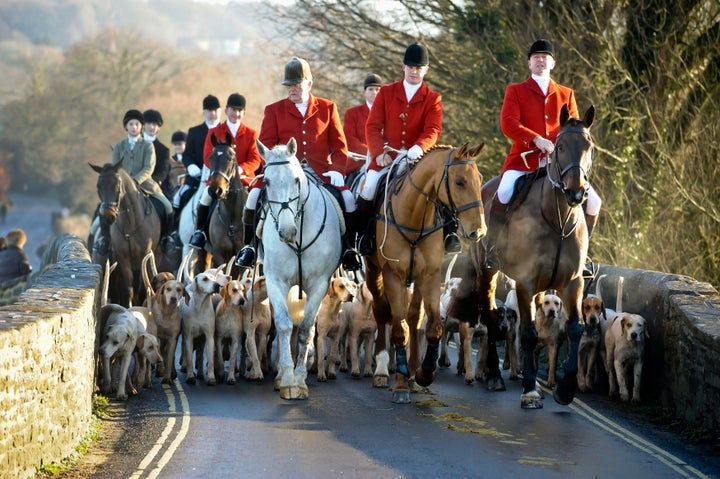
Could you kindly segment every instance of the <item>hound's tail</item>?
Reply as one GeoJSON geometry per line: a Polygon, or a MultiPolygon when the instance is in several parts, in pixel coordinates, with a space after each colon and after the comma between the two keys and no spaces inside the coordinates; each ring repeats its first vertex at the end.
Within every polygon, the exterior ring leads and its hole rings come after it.
{"type": "Polygon", "coordinates": [[[622,293],[623,289],[624,277],[623,276],[619,276],[618,281],[617,291],[616,306],[616,313],[618,313],[622,312],[622,293]]]}

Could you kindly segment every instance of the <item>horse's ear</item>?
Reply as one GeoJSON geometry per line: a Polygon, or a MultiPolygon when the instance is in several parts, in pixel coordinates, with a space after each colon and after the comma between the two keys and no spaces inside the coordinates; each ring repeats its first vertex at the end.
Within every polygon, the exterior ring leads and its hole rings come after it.
{"type": "Polygon", "coordinates": [[[478,145],[468,153],[471,158],[476,158],[485,146],[485,143],[482,143],[478,145]]]}
{"type": "Polygon", "coordinates": [[[584,117],[583,118],[583,123],[588,130],[591,126],[594,120],[595,113],[595,109],[594,105],[591,105],[585,113],[584,117]]]}
{"type": "Polygon", "coordinates": [[[567,104],[564,104],[561,109],[560,116],[560,125],[561,127],[565,125],[570,117],[569,109],[567,104]]]}
{"type": "Polygon", "coordinates": [[[122,167],[123,159],[121,159],[117,164],[113,165],[112,164],[112,169],[116,172],[118,172],[122,167]]]}
{"type": "Polygon", "coordinates": [[[291,137],[287,144],[287,149],[288,153],[292,156],[296,156],[295,155],[297,151],[297,145],[296,141],[294,137],[291,137]]]}
{"type": "Polygon", "coordinates": [[[267,149],[263,143],[258,139],[257,141],[256,139],[256,146],[259,153],[261,157],[265,158],[266,152],[267,154],[267,149]]]}
{"type": "Polygon", "coordinates": [[[95,172],[100,173],[101,173],[102,169],[102,167],[88,163],[89,165],[95,172]]]}
{"type": "Polygon", "coordinates": [[[232,135],[228,132],[226,134],[225,143],[228,145],[232,145],[233,139],[232,135]]]}
{"type": "Polygon", "coordinates": [[[211,143],[213,147],[216,147],[218,143],[218,141],[216,135],[213,133],[211,136],[211,143]]]}
{"type": "Polygon", "coordinates": [[[456,158],[463,158],[467,156],[468,144],[467,142],[460,147],[456,155],[456,158]]]}

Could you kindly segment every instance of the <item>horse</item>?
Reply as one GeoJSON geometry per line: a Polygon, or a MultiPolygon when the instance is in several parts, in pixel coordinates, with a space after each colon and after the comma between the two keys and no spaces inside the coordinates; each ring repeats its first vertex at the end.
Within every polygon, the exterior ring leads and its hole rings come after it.
{"type": "MultiPolygon", "coordinates": [[[[238,173],[236,152],[232,146],[232,137],[228,134],[225,139],[221,140],[212,135],[211,140],[213,149],[208,159],[210,165],[207,188],[211,196],[216,202],[209,219],[208,232],[210,256],[207,250],[197,251],[197,261],[195,265],[195,273],[208,269],[211,265],[211,259],[214,267],[228,263],[234,254],[244,245],[243,236],[242,214],[247,197],[247,191],[241,181],[241,177],[238,173]]],[[[195,213],[198,202],[203,189],[198,187],[198,190],[182,211],[180,223],[180,236],[184,244],[188,243],[195,226],[195,213]],[[187,228],[191,222],[192,226],[187,228]]],[[[185,249],[184,254],[189,253],[185,249]]]]}
{"type": "MultiPolygon", "coordinates": [[[[101,166],[90,164],[91,168],[98,173],[97,190],[101,202],[98,213],[100,221],[110,225],[111,262],[118,261],[117,270],[114,275],[113,287],[110,292],[112,302],[125,306],[142,304],[143,285],[141,271],[142,258],[152,250],[160,258],[163,252],[157,246],[159,242],[161,225],[159,216],[149,197],[140,189],[134,179],[123,169],[121,160],[116,166],[109,163],[101,166]]],[[[104,264],[106,259],[93,256],[93,263],[104,264]]]]}
{"type": "Polygon", "coordinates": [[[342,247],[340,228],[340,214],[328,192],[309,177],[296,157],[297,146],[295,138],[291,138],[286,145],[278,145],[269,150],[258,140],[257,145],[260,155],[265,161],[264,179],[265,201],[261,218],[261,254],[269,299],[273,308],[278,341],[278,371],[275,381],[275,388],[283,399],[308,399],[309,393],[306,383],[308,348],[313,339],[315,318],[323,298],[328,290],[330,279],[340,262],[342,247]],[[304,293],[305,301],[302,318],[298,325],[298,352],[294,362],[291,351],[291,339],[293,324],[287,302],[289,289],[295,285],[304,293]]]}
{"type": "MultiPolygon", "coordinates": [[[[537,366],[532,358],[539,338],[533,321],[531,304],[537,294],[549,289],[555,289],[563,300],[568,314],[566,330],[571,350],[552,395],[559,404],[566,405],[572,402],[577,384],[577,365],[579,344],[583,330],[580,313],[584,287],[582,273],[588,247],[588,237],[582,205],[587,195],[588,176],[593,157],[593,142],[590,130],[596,110],[591,105],[582,119],[570,118],[568,107],[564,104],[560,116],[560,129],[557,136],[554,154],[548,158],[545,171],[539,170],[534,178],[511,204],[506,225],[499,237],[497,245],[501,260],[503,273],[515,280],[520,318],[520,343],[524,356],[521,407],[525,409],[542,408],[542,395],[536,389],[537,366]]],[[[495,294],[498,272],[484,268],[485,250],[481,245],[472,245],[470,252],[471,262],[476,272],[477,292],[482,320],[488,327],[489,347],[487,366],[488,389],[504,390],[495,343],[499,339],[495,316],[495,294]]],[[[499,177],[488,182],[483,188],[483,198],[487,211],[499,184],[499,177]]]]}
{"type": "MultiPolygon", "coordinates": [[[[482,176],[477,167],[475,159],[485,144],[469,149],[467,144],[458,149],[448,146],[437,146],[429,150],[417,161],[406,167],[404,171],[386,182],[386,195],[378,202],[381,207],[375,227],[378,245],[374,254],[365,257],[366,281],[374,299],[373,312],[379,332],[386,331],[387,322],[391,323],[391,342],[395,349],[396,369],[392,401],[398,403],[410,403],[410,370],[414,371],[415,381],[420,387],[432,384],[437,364],[439,343],[443,334],[443,324],[439,313],[440,275],[443,253],[443,223],[438,208],[447,208],[458,223],[462,235],[468,240],[478,243],[486,232],[483,205],[481,198],[482,176]],[[418,342],[415,337],[422,302],[427,315],[425,355],[421,365],[418,342]],[[414,282],[410,304],[408,305],[408,286],[414,282]],[[406,348],[409,340],[410,347],[409,360],[406,348]]],[[[385,334],[378,334],[375,342],[376,368],[373,378],[373,387],[388,387],[389,350],[385,334]]]]}

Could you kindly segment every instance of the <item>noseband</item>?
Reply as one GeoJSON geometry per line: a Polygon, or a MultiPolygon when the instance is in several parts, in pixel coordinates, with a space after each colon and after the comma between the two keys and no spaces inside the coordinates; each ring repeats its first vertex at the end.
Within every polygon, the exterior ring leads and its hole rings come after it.
{"type": "MultiPolygon", "coordinates": [[[[278,217],[281,212],[286,209],[292,213],[295,220],[297,221],[302,213],[304,202],[300,203],[300,185],[298,184],[298,195],[285,201],[272,200],[266,196],[265,200],[269,205],[268,211],[273,220],[276,227],[278,227],[278,217]],[[290,204],[298,201],[297,211],[294,211],[290,205],[290,204]],[[280,205],[280,207],[276,214],[271,205],[280,205]]],[[[290,161],[278,161],[280,162],[267,163],[265,167],[266,169],[272,166],[290,165],[290,161]]],[[[309,190],[308,195],[309,197],[309,190]]]]}

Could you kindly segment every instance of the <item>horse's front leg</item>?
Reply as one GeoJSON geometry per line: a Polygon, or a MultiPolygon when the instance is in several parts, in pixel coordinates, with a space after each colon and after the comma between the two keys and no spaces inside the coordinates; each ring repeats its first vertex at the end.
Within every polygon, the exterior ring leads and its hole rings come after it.
{"type": "MultiPolygon", "coordinates": [[[[427,341],[426,351],[420,368],[415,371],[415,376],[417,384],[421,386],[429,386],[434,380],[439,354],[440,341],[443,336],[443,325],[439,310],[440,288],[440,272],[439,270],[432,275],[424,278],[422,281],[416,282],[416,286],[422,298],[427,319],[425,334],[427,341]]],[[[418,298],[418,310],[420,301],[418,298]]]]}
{"type": "Polygon", "coordinates": [[[577,386],[578,356],[579,346],[583,331],[583,326],[580,322],[580,315],[583,290],[583,284],[581,278],[576,278],[570,283],[563,298],[568,312],[568,321],[566,325],[566,330],[570,348],[568,357],[564,365],[562,375],[558,378],[556,387],[553,392],[553,396],[556,402],[563,405],[568,405],[573,401],[577,386]]]}
{"type": "Polygon", "coordinates": [[[293,330],[293,324],[287,306],[286,293],[289,288],[285,285],[267,281],[268,296],[274,311],[274,320],[277,336],[277,374],[274,381],[274,388],[280,392],[281,399],[292,399],[297,392],[294,373],[294,364],[293,362],[290,343],[293,330]]]}
{"type": "MultiPolygon", "coordinates": [[[[305,305],[303,319],[298,327],[298,354],[295,363],[294,378],[297,389],[297,393],[293,392],[293,399],[307,399],[309,396],[309,390],[306,383],[307,373],[307,360],[310,343],[312,344],[315,333],[315,319],[322,300],[327,290],[328,284],[322,283],[309,293],[305,305]]],[[[322,367],[323,363],[322,358],[323,351],[316,351],[318,362],[318,368],[322,367]]]]}
{"type": "MultiPolygon", "coordinates": [[[[495,299],[497,284],[497,272],[491,274],[483,269],[477,279],[478,283],[479,305],[481,313],[481,321],[486,329],[487,335],[487,344],[484,353],[486,353],[485,364],[487,371],[487,389],[490,391],[502,391],[506,390],[499,366],[499,358],[497,352],[497,343],[499,332],[495,299]]],[[[476,372],[476,377],[483,373],[476,372]]]]}
{"type": "Polygon", "coordinates": [[[390,316],[390,308],[389,303],[384,295],[384,286],[382,277],[377,263],[375,259],[366,258],[366,284],[373,297],[372,307],[373,317],[377,327],[377,331],[374,350],[376,366],[373,376],[373,387],[378,388],[386,388],[389,384],[389,370],[390,356],[388,351],[387,332],[387,327],[390,316]]]}
{"type": "Polygon", "coordinates": [[[538,341],[538,335],[537,330],[532,320],[531,302],[532,298],[526,288],[519,282],[516,289],[517,293],[518,306],[520,314],[520,327],[519,331],[521,348],[523,353],[523,379],[522,381],[523,391],[521,395],[521,407],[525,409],[538,409],[543,407],[542,396],[536,387],[537,365],[535,358],[535,351],[538,341]]]}
{"type": "Polygon", "coordinates": [[[392,325],[390,340],[395,349],[396,366],[395,383],[392,389],[393,393],[393,402],[402,404],[410,403],[410,388],[409,384],[410,372],[408,365],[407,350],[407,345],[410,333],[408,325],[404,318],[408,309],[407,289],[402,281],[385,266],[383,273],[385,296],[389,302],[392,325]]]}

